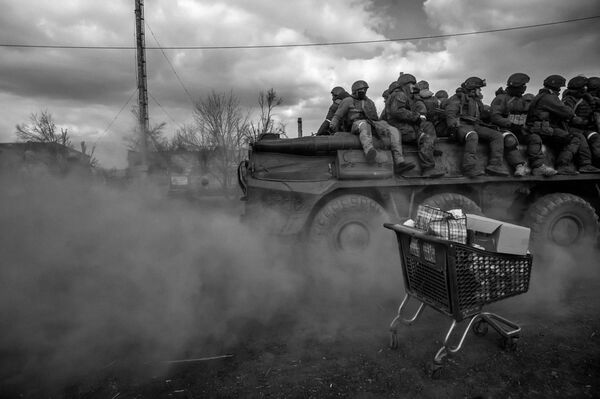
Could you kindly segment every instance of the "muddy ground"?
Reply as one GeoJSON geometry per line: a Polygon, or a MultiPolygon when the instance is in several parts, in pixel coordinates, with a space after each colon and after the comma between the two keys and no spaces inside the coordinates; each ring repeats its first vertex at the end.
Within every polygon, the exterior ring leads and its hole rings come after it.
{"type": "Polygon", "coordinates": [[[395,239],[387,232],[392,250],[378,254],[379,267],[366,273],[352,268],[324,274],[314,266],[301,265],[267,249],[253,250],[265,240],[246,231],[240,236],[236,209],[225,212],[233,217],[228,222],[214,209],[192,217],[188,206],[152,200],[141,202],[137,196],[81,190],[58,205],[44,202],[55,188],[34,187],[2,194],[3,205],[13,204],[15,199],[36,198],[36,213],[29,207],[11,209],[0,214],[6,232],[3,256],[1,302],[4,326],[0,342],[0,398],[231,398],[246,397],[327,398],[340,397],[363,398],[587,398],[600,397],[600,262],[595,251],[580,255],[576,261],[556,255],[535,259],[530,292],[486,306],[484,310],[495,312],[521,325],[522,333],[515,350],[501,349],[498,334],[491,329],[483,338],[469,333],[462,349],[448,360],[435,380],[427,370],[452,320],[429,307],[412,326],[399,326],[399,349],[389,349],[389,326],[404,293],[395,239]],[[73,224],[58,230],[62,214],[74,215],[73,224]],[[102,206],[111,212],[97,212],[102,206]]]}

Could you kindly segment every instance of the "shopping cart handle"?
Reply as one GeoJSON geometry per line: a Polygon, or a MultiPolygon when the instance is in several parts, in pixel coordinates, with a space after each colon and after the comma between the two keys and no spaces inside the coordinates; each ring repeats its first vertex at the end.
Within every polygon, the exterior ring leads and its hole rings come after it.
{"type": "Polygon", "coordinates": [[[388,223],[384,223],[383,226],[398,233],[406,234],[426,241],[448,245],[452,241],[450,241],[428,234],[423,230],[398,224],[388,223]]]}

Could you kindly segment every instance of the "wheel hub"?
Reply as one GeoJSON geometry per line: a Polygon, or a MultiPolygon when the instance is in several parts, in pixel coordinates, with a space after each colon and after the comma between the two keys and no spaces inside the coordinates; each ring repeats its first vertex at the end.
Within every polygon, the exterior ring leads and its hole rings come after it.
{"type": "Polygon", "coordinates": [[[367,226],[359,222],[354,221],[345,224],[340,228],[337,239],[337,243],[339,248],[344,251],[358,251],[366,249],[369,245],[370,239],[370,235],[367,226]]]}
{"type": "Polygon", "coordinates": [[[552,241],[561,246],[568,246],[578,241],[583,231],[583,224],[579,219],[572,215],[563,215],[552,224],[550,231],[550,237],[552,241]]]}

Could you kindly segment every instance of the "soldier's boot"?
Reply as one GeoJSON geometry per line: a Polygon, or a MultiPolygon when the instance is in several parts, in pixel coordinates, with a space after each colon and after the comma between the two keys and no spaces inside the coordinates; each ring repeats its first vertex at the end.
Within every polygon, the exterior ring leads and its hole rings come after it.
{"type": "Polygon", "coordinates": [[[398,131],[395,129],[390,131],[391,150],[394,161],[394,169],[395,173],[400,174],[415,168],[415,164],[409,161],[406,161],[403,155],[403,150],[398,131]]]}
{"type": "Polygon", "coordinates": [[[531,169],[528,167],[526,163],[521,163],[523,164],[518,164],[515,169],[514,176],[517,177],[523,177],[528,175],[531,173],[531,169]]]}
{"type": "Polygon", "coordinates": [[[581,173],[600,173],[600,169],[590,164],[586,165],[584,165],[578,168],[578,171],[581,173]]]}
{"type": "Polygon", "coordinates": [[[534,176],[539,176],[550,177],[555,175],[559,172],[553,168],[547,165],[543,164],[539,166],[532,169],[531,174],[534,176]]]}
{"type": "Polygon", "coordinates": [[[507,168],[501,163],[497,164],[490,164],[486,166],[485,170],[488,174],[498,176],[509,176],[510,174],[507,168]]]}
{"type": "Polygon", "coordinates": [[[564,163],[558,163],[557,166],[557,173],[561,175],[575,175],[579,174],[573,163],[568,163],[562,162],[564,163]]]}
{"type": "Polygon", "coordinates": [[[431,168],[424,168],[422,172],[421,176],[425,178],[436,178],[444,176],[446,173],[445,171],[441,169],[436,166],[435,166],[431,168]]]}
{"type": "Polygon", "coordinates": [[[485,174],[484,170],[479,166],[478,167],[478,162],[476,154],[470,152],[466,152],[463,156],[462,169],[464,175],[468,177],[473,177],[480,176],[485,174]]]}

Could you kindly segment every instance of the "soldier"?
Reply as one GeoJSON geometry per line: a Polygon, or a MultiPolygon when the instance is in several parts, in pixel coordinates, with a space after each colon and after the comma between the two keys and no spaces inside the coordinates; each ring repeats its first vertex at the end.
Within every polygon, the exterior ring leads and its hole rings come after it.
{"type": "Polygon", "coordinates": [[[596,173],[597,169],[591,165],[591,156],[586,142],[578,135],[569,133],[567,125],[573,118],[577,118],[572,109],[560,101],[559,96],[561,89],[566,83],[565,78],[559,75],[550,75],[543,82],[544,87],[539,92],[530,105],[526,121],[526,125],[530,133],[539,134],[543,142],[557,149],[558,155],[555,162],[558,174],[573,175],[580,173],[596,173]],[[576,156],[579,162],[579,173],[574,164],[576,156]]]}
{"type": "MultiPolygon", "coordinates": [[[[344,88],[337,86],[332,89],[331,93],[332,97],[332,103],[329,108],[326,118],[321,125],[317,132],[317,135],[330,135],[330,127],[331,119],[335,113],[339,105],[343,99],[350,96],[344,88]]],[[[345,131],[350,129],[348,127],[343,126],[341,130],[345,131]]]]}
{"type": "Polygon", "coordinates": [[[508,79],[506,89],[495,97],[491,104],[491,123],[507,130],[504,134],[504,144],[507,158],[516,157],[508,163],[517,165],[513,176],[521,177],[528,175],[531,171],[533,175],[550,177],[558,173],[550,166],[544,164],[545,158],[542,148],[542,138],[537,134],[528,132],[525,128],[525,123],[530,103],[524,97],[526,85],[530,80],[529,76],[523,73],[514,73],[508,79]],[[519,141],[527,145],[526,151],[530,169],[517,153],[519,141]]]}
{"type": "Polygon", "coordinates": [[[389,123],[400,131],[403,142],[416,142],[418,149],[418,155],[421,165],[423,177],[438,177],[443,176],[445,172],[436,167],[434,155],[434,148],[436,137],[436,132],[432,123],[427,120],[427,109],[423,101],[414,95],[420,91],[416,85],[416,80],[414,76],[410,74],[401,74],[396,83],[393,81],[389,88],[390,97],[386,103],[386,113],[389,123]]]}
{"type": "Polygon", "coordinates": [[[402,147],[398,130],[388,124],[387,122],[378,120],[378,115],[374,102],[367,97],[366,94],[369,87],[367,83],[361,79],[352,84],[352,95],[342,100],[331,121],[330,129],[335,132],[340,123],[347,122],[351,127],[351,133],[358,134],[362,147],[368,162],[371,163],[376,162],[377,152],[373,146],[372,137],[372,130],[373,128],[378,136],[390,135],[391,149],[394,162],[395,173],[401,173],[407,171],[415,167],[414,163],[405,161],[402,151],[402,147]]]}
{"type": "Polygon", "coordinates": [[[440,90],[435,93],[435,97],[437,98],[439,103],[439,107],[442,109],[444,109],[447,103],[449,97],[447,91],[443,90],[440,90]]]}
{"type": "Polygon", "coordinates": [[[568,81],[567,89],[563,94],[563,103],[572,109],[576,116],[569,122],[569,133],[578,135],[581,141],[586,140],[588,144],[593,159],[597,164],[600,160],[600,136],[598,133],[597,124],[594,111],[595,101],[592,95],[587,92],[588,79],[582,76],[577,76],[568,81]]]}
{"type": "Polygon", "coordinates": [[[385,89],[382,94],[382,96],[384,100],[384,107],[380,115],[379,119],[387,121],[387,117],[385,109],[385,104],[387,101],[389,97],[389,90],[387,89],[385,89]]]}
{"type": "Polygon", "coordinates": [[[448,128],[458,141],[464,144],[464,153],[462,163],[463,173],[468,177],[474,177],[482,175],[486,172],[493,175],[508,176],[508,171],[503,164],[504,146],[502,133],[494,129],[481,125],[481,116],[484,111],[481,90],[486,84],[484,80],[477,77],[469,77],[461,86],[457,93],[450,98],[445,110],[448,128]],[[477,150],[480,137],[489,143],[489,160],[484,172],[478,164],[477,150]]]}
{"type": "Polygon", "coordinates": [[[591,96],[593,101],[593,110],[594,118],[596,125],[596,131],[600,133],[600,77],[590,77],[588,80],[588,92],[591,96]]]}

